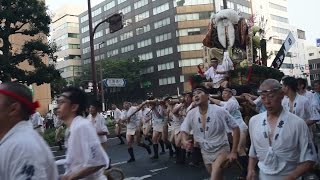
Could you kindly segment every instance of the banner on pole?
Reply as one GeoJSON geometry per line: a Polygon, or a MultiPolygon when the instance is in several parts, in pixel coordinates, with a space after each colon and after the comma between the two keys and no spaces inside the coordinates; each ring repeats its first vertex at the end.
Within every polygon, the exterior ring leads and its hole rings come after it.
{"type": "Polygon", "coordinates": [[[294,36],[293,36],[292,32],[290,32],[287,37],[285,41],[281,47],[273,62],[272,63],[271,67],[278,69],[280,68],[285,58],[287,53],[291,47],[292,47],[295,42],[294,36]]]}

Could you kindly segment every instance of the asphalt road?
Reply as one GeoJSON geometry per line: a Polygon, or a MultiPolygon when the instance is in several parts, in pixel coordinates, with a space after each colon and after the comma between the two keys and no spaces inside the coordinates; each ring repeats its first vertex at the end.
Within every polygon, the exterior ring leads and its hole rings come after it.
{"type": "MultiPolygon", "coordinates": [[[[108,143],[109,147],[107,152],[112,161],[111,163],[113,167],[116,167],[122,169],[125,175],[125,180],[141,180],[145,179],[160,180],[200,180],[207,179],[209,176],[204,167],[191,167],[187,165],[178,165],[174,163],[174,159],[170,159],[168,151],[163,155],[160,156],[159,160],[151,160],[145,149],[140,147],[134,146],[134,152],[136,161],[132,163],[128,163],[126,162],[129,158],[126,145],[118,145],[120,141],[116,138],[109,138],[108,143]]],[[[227,169],[225,175],[225,179],[230,180],[235,179],[239,174],[239,169],[235,166],[230,167],[232,168],[227,169]]],[[[65,151],[59,151],[57,147],[51,147],[51,149],[54,154],[56,160],[63,159],[65,158],[65,151]]],[[[58,166],[59,172],[61,174],[63,174],[64,170],[63,166],[58,166]]]]}

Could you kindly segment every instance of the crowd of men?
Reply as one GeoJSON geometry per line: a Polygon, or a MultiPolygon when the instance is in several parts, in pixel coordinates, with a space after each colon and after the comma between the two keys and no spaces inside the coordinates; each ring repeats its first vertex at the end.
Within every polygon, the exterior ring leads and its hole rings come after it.
{"type": "MultiPolygon", "coordinates": [[[[315,131],[319,127],[320,115],[320,80],[314,82],[314,93],[306,90],[307,82],[302,78],[286,77],[280,82],[274,79],[268,79],[261,83],[257,96],[250,94],[235,95],[235,91],[228,88],[222,88],[222,99],[210,96],[207,86],[197,86],[190,92],[184,93],[181,98],[175,99],[168,96],[159,100],[153,97],[140,103],[124,102],[122,111],[113,103],[113,121],[115,125],[115,132],[120,141],[120,144],[124,144],[122,129],[126,128],[125,136],[129,157],[128,163],[135,162],[133,143],[144,149],[153,161],[157,161],[168,148],[170,158],[175,158],[176,164],[184,164],[189,153],[191,158],[191,165],[204,165],[210,175],[210,179],[215,180],[223,179],[224,171],[232,162],[236,162],[243,171],[238,178],[252,180],[258,177],[263,180],[283,179],[290,180],[299,178],[312,170],[318,162],[317,149],[314,143],[315,131]],[[250,118],[249,123],[244,122],[241,104],[243,100],[247,103],[255,106],[257,114],[250,118]],[[250,136],[249,147],[247,142],[250,136]]],[[[29,89],[23,85],[11,82],[0,84],[0,179],[55,179],[69,180],[74,179],[102,180],[107,178],[103,173],[105,169],[109,167],[110,160],[106,152],[109,132],[104,118],[99,112],[100,105],[96,103],[91,103],[89,109],[89,115],[85,114],[87,107],[86,94],[78,88],[70,87],[64,89],[58,99],[52,119],[56,128],[56,141],[62,145],[62,131],[65,125],[66,129],[64,138],[67,150],[65,163],[65,174],[59,176],[53,156],[49,148],[42,138],[39,129],[42,125],[39,121],[39,114],[35,112],[39,104],[33,101],[32,95],[29,89]]]]}

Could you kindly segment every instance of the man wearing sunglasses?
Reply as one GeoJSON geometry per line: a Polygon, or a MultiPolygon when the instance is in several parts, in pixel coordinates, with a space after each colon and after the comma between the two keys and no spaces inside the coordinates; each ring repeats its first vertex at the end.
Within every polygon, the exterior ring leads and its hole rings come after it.
{"type": "Polygon", "coordinates": [[[33,179],[42,180],[58,180],[58,173],[52,153],[49,147],[34,129],[29,121],[30,114],[31,116],[40,105],[36,102],[32,102],[32,94],[28,87],[21,84],[9,82],[11,83],[4,83],[0,85],[0,180],[7,180],[33,179]]]}
{"type": "Polygon", "coordinates": [[[87,103],[86,99],[86,95],[83,91],[78,88],[73,87],[69,87],[64,89],[57,102],[58,106],[57,113],[58,117],[65,123],[69,130],[69,137],[67,146],[66,161],[65,165],[66,169],[65,174],[61,178],[61,180],[83,179],[86,180],[106,180],[106,178],[103,174],[103,167],[109,167],[109,158],[106,153],[103,149],[100,142],[99,138],[95,129],[91,122],[83,117],[86,107],[87,103]]]}
{"type": "Polygon", "coordinates": [[[280,179],[291,180],[295,180],[311,169],[316,159],[310,135],[306,123],[302,119],[286,110],[281,104],[284,94],[278,81],[274,79],[267,79],[260,85],[259,92],[263,103],[267,110],[267,112],[261,113],[251,118],[249,122],[249,132],[251,139],[251,145],[249,153],[249,162],[247,180],[255,180],[255,167],[257,163],[260,170],[259,175],[259,179],[264,180],[276,180],[280,179]]]}

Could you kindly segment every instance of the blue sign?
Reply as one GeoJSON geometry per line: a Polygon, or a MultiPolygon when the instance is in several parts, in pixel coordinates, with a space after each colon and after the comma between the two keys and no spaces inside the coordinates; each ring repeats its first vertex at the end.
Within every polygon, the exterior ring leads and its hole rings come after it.
{"type": "Polygon", "coordinates": [[[318,47],[320,47],[320,39],[316,39],[317,48],[318,47]]]}
{"type": "Polygon", "coordinates": [[[127,82],[126,83],[126,79],[122,78],[107,78],[109,79],[104,79],[103,82],[105,87],[125,87],[127,82]]]}

